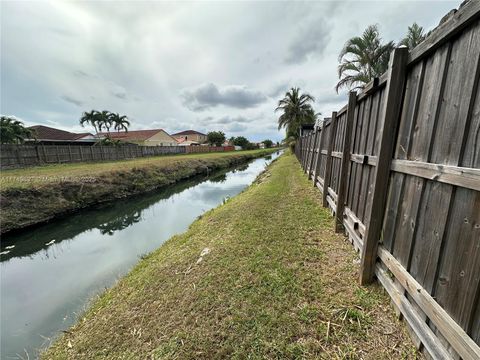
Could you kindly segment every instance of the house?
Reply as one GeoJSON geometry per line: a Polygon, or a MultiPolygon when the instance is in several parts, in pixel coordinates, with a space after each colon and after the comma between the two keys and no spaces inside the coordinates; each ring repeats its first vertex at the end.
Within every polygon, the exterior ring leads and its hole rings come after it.
{"type": "Polygon", "coordinates": [[[178,137],[180,138],[176,138],[177,144],[179,146],[199,146],[200,144],[199,142],[187,140],[186,141],[184,137],[178,137]]]}
{"type": "Polygon", "coordinates": [[[54,128],[42,125],[36,125],[27,128],[33,131],[34,139],[28,139],[24,142],[29,143],[34,142],[38,144],[47,145],[67,145],[71,144],[78,145],[93,145],[96,140],[94,136],[90,133],[74,133],[67,131],[54,128]]]}
{"type": "Polygon", "coordinates": [[[192,141],[197,142],[200,144],[205,143],[207,140],[207,135],[194,130],[188,130],[173,134],[172,136],[177,139],[177,140],[182,139],[186,141],[192,141]]]}
{"type": "Polygon", "coordinates": [[[154,129],[150,130],[130,130],[127,132],[103,132],[99,133],[100,137],[104,138],[108,136],[112,139],[135,144],[143,146],[177,146],[178,144],[175,138],[174,138],[162,129],[154,129]]]}

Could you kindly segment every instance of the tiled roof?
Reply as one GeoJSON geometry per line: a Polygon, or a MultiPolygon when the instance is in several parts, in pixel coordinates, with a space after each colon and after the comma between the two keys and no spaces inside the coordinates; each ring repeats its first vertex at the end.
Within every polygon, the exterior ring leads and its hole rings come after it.
{"type": "Polygon", "coordinates": [[[206,135],[197,131],[193,130],[188,130],[180,132],[173,134],[172,135],[172,136],[185,135],[191,135],[196,134],[206,136],[206,135]]]}
{"type": "Polygon", "coordinates": [[[41,125],[36,125],[28,128],[34,131],[35,137],[39,140],[61,140],[72,141],[91,134],[87,133],[78,134],[62,130],[41,125]]]}
{"type": "MultiPolygon", "coordinates": [[[[127,132],[122,131],[122,132],[113,131],[109,133],[105,132],[102,132],[98,134],[105,137],[108,134],[110,138],[114,139],[123,140],[138,140],[140,141],[148,139],[160,132],[165,130],[161,129],[153,129],[151,130],[130,130],[127,132]]],[[[169,134],[165,132],[167,135],[169,134]]]]}

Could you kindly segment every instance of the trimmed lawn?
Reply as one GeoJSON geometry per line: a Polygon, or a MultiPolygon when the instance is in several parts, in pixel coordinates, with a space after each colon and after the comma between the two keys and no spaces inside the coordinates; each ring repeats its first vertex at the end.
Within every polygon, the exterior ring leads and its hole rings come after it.
{"type": "Polygon", "coordinates": [[[43,358],[98,359],[327,359],[410,359],[419,357],[401,322],[396,319],[388,297],[378,285],[362,287],[357,283],[358,256],[343,236],[333,233],[333,222],[328,210],[322,208],[319,193],[304,176],[294,156],[288,153],[277,160],[243,193],[208,213],[191,225],[186,233],[173,237],[160,248],[146,257],[118,284],[93,301],[92,307],[79,319],[78,324],[63,335],[43,354],[43,358]]]}

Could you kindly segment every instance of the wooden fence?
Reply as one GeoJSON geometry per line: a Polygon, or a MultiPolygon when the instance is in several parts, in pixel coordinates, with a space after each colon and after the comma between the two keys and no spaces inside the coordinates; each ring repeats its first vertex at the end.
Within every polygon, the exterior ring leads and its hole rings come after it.
{"type": "Polygon", "coordinates": [[[164,155],[226,151],[234,151],[234,146],[219,147],[211,146],[104,146],[64,145],[1,145],[0,150],[0,169],[8,169],[40,165],[58,163],[66,163],[96,161],[107,161],[137,158],[164,155]]]}
{"type": "Polygon", "coordinates": [[[401,47],[393,50],[387,73],[368,84],[360,94],[350,93],[348,104],[320,126],[301,136],[296,145],[295,152],[304,170],[322,192],[324,206],[330,207],[335,217],[337,231],[345,231],[353,245],[361,254],[360,281],[364,285],[377,278],[389,294],[395,307],[406,321],[416,344],[434,359],[480,359],[480,93],[479,89],[480,67],[480,2],[470,0],[411,52],[401,47]]]}

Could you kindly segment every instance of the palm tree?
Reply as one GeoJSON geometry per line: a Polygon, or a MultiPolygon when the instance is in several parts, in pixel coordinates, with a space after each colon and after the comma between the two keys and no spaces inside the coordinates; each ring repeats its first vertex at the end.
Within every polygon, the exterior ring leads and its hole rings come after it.
{"type": "Polygon", "coordinates": [[[124,115],[120,116],[119,113],[110,113],[110,118],[114,126],[114,129],[118,131],[119,133],[122,129],[123,130],[128,133],[128,127],[130,126],[130,122],[128,121],[128,117],[124,115]]]}
{"type": "Polygon", "coordinates": [[[31,129],[26,128],[22,122],[17,120],[13,117],[7,116],[0,116],[0,142],[3,144],[12,143],[14,144],[23,143],[25,139],[31,138],[35,137],[31,129]]]}
{"type": "Polygon", "coordinates": [[[340,79],[335,88],[338,94],[339,89],[346,87],[354,90],[359,89],[374,78],[380,76],[387,70],[389,58],[391,52],[396,45],[392,42],[382,44],[377,25],[369,25],[360,37],[354,37],[348,40],[340,53],[339,58],[338,74],[340,79]]]}
{"type": "Polygon", "coordinates": [[[311,106],[307,111],[306,114],[306,118],[305,123],[316,124],[316,123],[318,119],[321,114],[319,111],[317,114],[311,106]]]}
{"type": "Polygon", "coordinates": [[[419,26],[415,21],[412,25],[408,27],[408,31],[405,37],[401,40],[399,44],[407,46],[410,50],[414,48],[424,40],[426,36],[425,36],[423,27],[419,26]]]}
{"type": "Polygon", "coordinates": [[[110,129],[112,127],[113,123],[111,118],[111,114],[108,110],[104,110],[96,113],[96,121],[98,125],[100,131],[104,128],[107,132],[107,137],[109,137],[110,129]]]}
{"type": "Polygon", "coordinates": [[[99,112],[95,110],[91,110],[90,112],[84,112],[80,120],[80,125],[85,128],[85,124],[93,126],[95,130],[96,134],[97,138],[98,137],[99,127],[98,121],[98,117],[97,115],[99,112]]]}
{"type": "Polygon", "coordinates": [[[285,128],[287,133],[287,137],[291,136],[296,137],[298,136],[298,130],[301,125],[312,123],[316,120],[316,115],[310,103],[314,102],[314,98],[307,93],[300,94],[300,88],[293,88],[285,94],[285,97],[278,102],[278,106],[275,110],[275,112],[282,111],[282,113],[278,119],[278,129],[285,128]]]}

